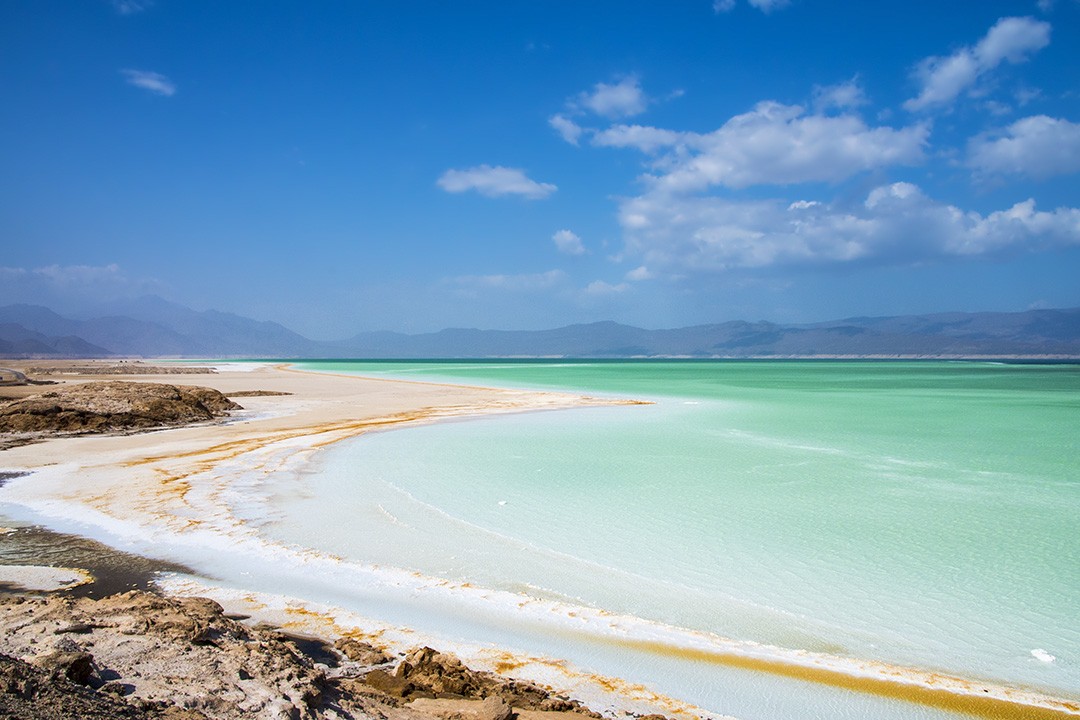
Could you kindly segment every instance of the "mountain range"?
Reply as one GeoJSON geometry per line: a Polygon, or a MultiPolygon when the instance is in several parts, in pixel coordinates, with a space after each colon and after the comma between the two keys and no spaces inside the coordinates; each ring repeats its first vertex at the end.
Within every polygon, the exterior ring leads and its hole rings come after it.
{"type": "Polygon", "coordinates": [[[70,319],[42,306],[21,304],[0,307],[0,357],[181,357],[370,358],[592,357],[597,358],[636,357],[949,356],[1080,356],[1080,308],[1003,313],[953,313],[883,317],[860,317],[810,324],[733,321],[664,330],[649,330],[606,321],[538,331],[455,329],[412,335],[390,332],[364,332],[343,341],[312,341],[278,324],[213,310],[197,311],[151,296],[111,309],[109,314],[87,319],[70,319]]]}

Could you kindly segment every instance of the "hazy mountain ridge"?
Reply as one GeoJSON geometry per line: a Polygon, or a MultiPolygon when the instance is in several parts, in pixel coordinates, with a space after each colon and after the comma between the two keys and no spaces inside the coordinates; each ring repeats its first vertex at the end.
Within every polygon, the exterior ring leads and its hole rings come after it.
{"type": "MultiPolygon", "coordinates": [[[[97,355],[204,357],[248,356],[311,357],[320,355],[320,344],[303,337],[274,322],[258,321],[212,310],[200,312],[153,297],[147,297],[130,304],[127,308],[111,308],[116,314],[82,320],[66,318],[42,306],[13,305],[0,308],[0,326],[20,326],[23,331],[45,336],[46,345],[63,336],[77,337],[98,348],[97,352],[56,352],[56,356],[85,357],[97,355]]],[[[10,339],[8,333],[0,328],[0,343],[10,339]]],[[[20,354],[46,354],[38,351],[20,354]]]]}
{"type": "Polygon", "coordinates": [[[514,331],[456,328],[414,335],[391,332],[367,332],[339,342],[312,341],[278,324],[211,310],[197,311],[150,296],[128,305],[109,308],[109,315],[81,320],[69,319],[41,306],[15,305],[0,308],[0,356],[91,357],[104,355],[202,357],[347,357],[372,358],[594,357],[598,358],[666,356],[711,357],[862,356],[1080,356],[1080,308],[1009,313],[950,313],[887,317],[863,317],[801,325],[738,321],[671,329],[649,330],[607,321],[536,331],[514,331]]]}

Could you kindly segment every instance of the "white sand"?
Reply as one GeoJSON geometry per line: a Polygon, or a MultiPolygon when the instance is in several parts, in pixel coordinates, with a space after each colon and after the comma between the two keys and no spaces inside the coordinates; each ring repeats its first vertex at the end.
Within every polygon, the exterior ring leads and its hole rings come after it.
{"type": "Polygon", "coordinates": [[[70,588],[90,582],[93,578],[84,570],[73,568],[60,568],[26,565],[0,565],[0,584],[9,585],[15,588],[27,591],[52,591],[70,588]]]}

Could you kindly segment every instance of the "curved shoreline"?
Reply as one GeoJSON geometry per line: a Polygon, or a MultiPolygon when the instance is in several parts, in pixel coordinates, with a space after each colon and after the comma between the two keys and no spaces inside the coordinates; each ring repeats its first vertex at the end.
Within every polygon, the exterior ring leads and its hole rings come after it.
{"type": "MultiPolygon", "coordinates": [[[[302,461],[322,447],[369,432],[443,420],[500,413],[617,404],[621,402],[546,391],[535,392],[320,373],[278,366],[255,371],[199,377],[200,384],[223,385],[281,384],[281,377],[296,380],[293,397],[250,398],[253,412],[274,413],[274,405],[292,406],[276,415],[216,426],[184,428],[151,435],[58,439],[29,450],[10,450],[0,459],[22,458],[18,469],[39,470],[34,482],[39,512],[79,507],[94,511],[96,525],[108,533],[109,521],[133,516],[154,519],[149,528],[174,533],[176,537],[203,530],[236,531],[235,518],[207,515],[223,492],[232,490],[234,463],[267,474],[302,461]],[[77,474],[89,487],[71,489],[69,480],[77,474]],[[381,395],[382,404],[370,400],[381,395]]],[[[600,640],[657,654],[760,671],[983,717],[1051,718],[1080,716],[1080,704],[1018,690],[907,668],[733,642],[703,647],[647,639],[606,637],[600,640]]],[[[11,491],[31,483],[13,482],[11,491]]]]}

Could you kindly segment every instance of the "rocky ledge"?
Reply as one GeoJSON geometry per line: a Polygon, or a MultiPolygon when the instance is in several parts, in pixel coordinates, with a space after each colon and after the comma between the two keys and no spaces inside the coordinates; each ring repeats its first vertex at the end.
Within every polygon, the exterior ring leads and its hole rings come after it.
{"type": "Polygon", "coordinates": [[[66,434],[80,434],[143,430],[208,421],[242,407],[216,390],[205,387],[119,381],[101,381],[72,385],[0,404],[0,433],[42,437],[66,434]]]}
{"type": "Polygon", "coordinates": [[[213,374],[217,371],[209,367],[181,365],[167,365],[163,366],[147,365],[139,361],[128,362],[122,361],[114,364],[101,363],[85,364],[79,364],[67,362],[60,362],[47,365],[26,367],[26,374],[33,376],[72,375],[168,375],[191,374],[213,374]]]}
{"type": "Polygon", "coordinates": [[[77,718],[169,718],[173,720],[293,719],[468,720],[563,720],[599,716],[566,697],[535,684],[470,670],[455,657],[424,647],[396,657],[357,638],[344,636],[331,645],[291,637],[269,627],[252,626],[225,615],[220,605],[206,598],[168,598],[141,591],[133,591],[96,600],[55,595],[45,598],[0,597],[0,716],[66,720],[77,718]]]}

